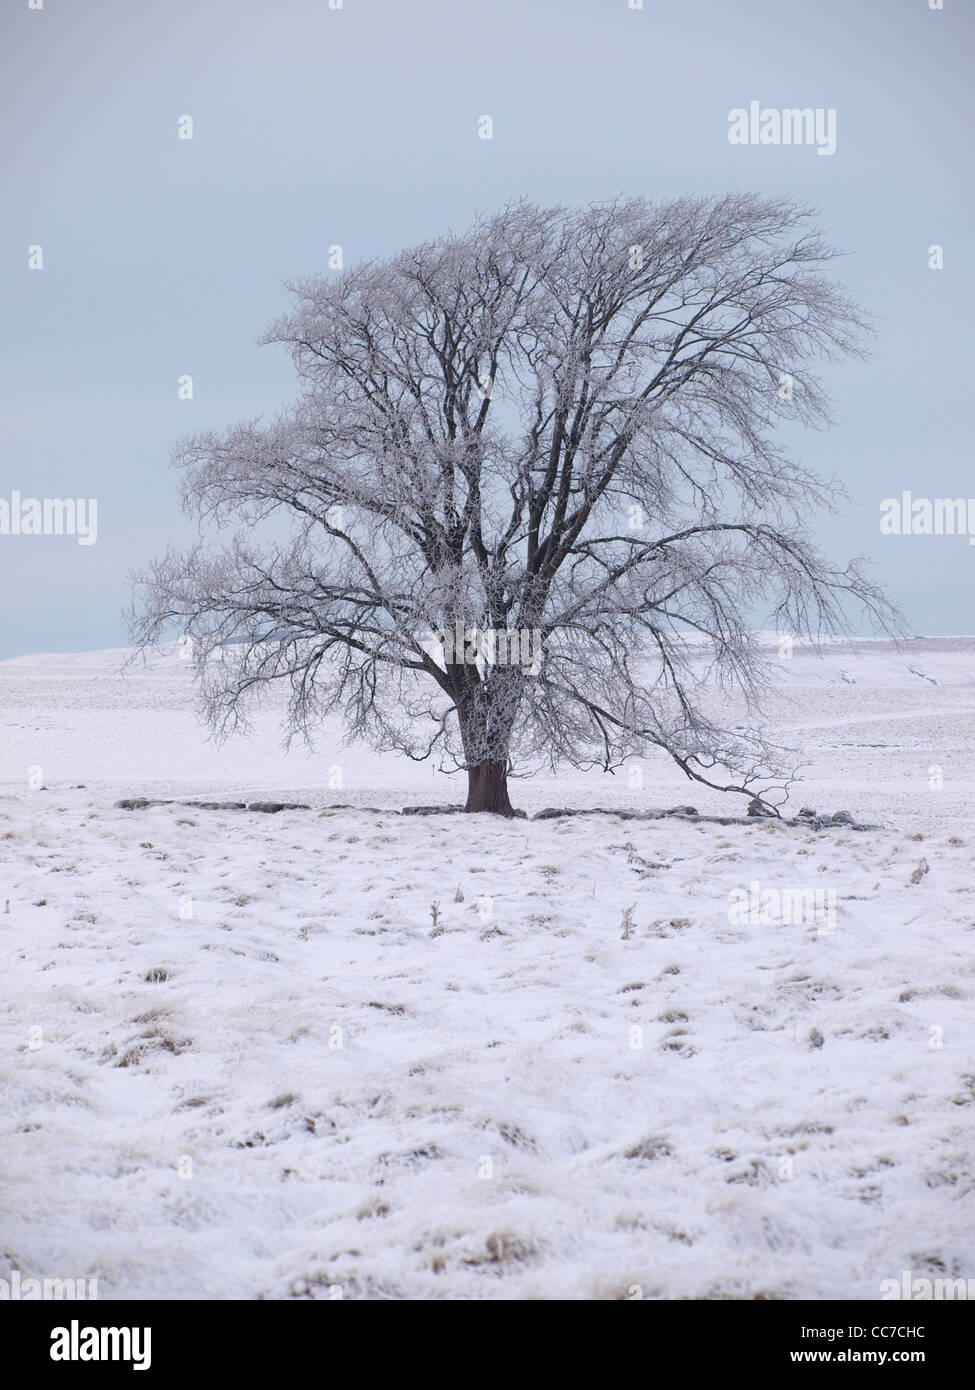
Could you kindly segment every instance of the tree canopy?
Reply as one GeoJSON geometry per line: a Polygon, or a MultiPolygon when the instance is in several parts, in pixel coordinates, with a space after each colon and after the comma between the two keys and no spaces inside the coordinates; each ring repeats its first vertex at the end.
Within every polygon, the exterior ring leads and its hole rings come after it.
{"type": "Polygon", "coordinates": [[[295,403],[270,422],[255,420],[181,441],[176,453],[186,508],[201,520],[201,542],[187,553],[171,552],[138,577],[132,629],[143,644],[176,629],[191,637],[204,705],[215,731],[238,726],[254,693],[273,682],[288,687],[290,728],[311,736],[323,715],[339,710],[351,734],[416,757],[436,755],[469,774],[468,809],[509,812],[508,771],[563,764],[610,769],[652,747],[664,749],[694,779],[755,795],[785,773],[783,757],[759,732],[730,729],[708,708],[701,671],[757,701],[766,675],[753,635],[756,621],[800,636],[845,631],[854,605],[888,631],[898,616],[858,562],[832,566],[809,537],[810,517],[836,504],[842,489],[791,460],[779,439],[783,424],[828,424],[829,402],[815,370],[819,363],[862,351],[864,317],[828,274],[836,252],[815,232],[809,211],[786,200],[738,194],[652,204],[634,198],[576,210],[518,203],[395,257],[292,283],[294,306],[264,337],[290,349],[300,388],[295,403]],[[266,529],[279,516],[289,520],[286,537],[266,529]]]}

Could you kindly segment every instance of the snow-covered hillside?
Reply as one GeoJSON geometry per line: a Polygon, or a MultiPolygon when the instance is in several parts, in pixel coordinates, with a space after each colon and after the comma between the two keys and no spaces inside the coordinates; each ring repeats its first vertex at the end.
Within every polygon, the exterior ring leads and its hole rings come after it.
{"type": "MultiPolygon", "coordinates": [[[[791,801],[885,825],[876,831],[579,816],[544,820],[400,816],[399,807],[461,800],[460,783],[428,768],[341,747],[339,727],[326,729],[317,752],[281,754],[275,710],[260,713],[252,740],[210,747],[195,723],[188,668],[170,651],[118,677],[122,652],[33,657],[0,663],[0,939],[3,961],[0,1139],[0,1272],[98,1279],[100,1296],[485,1298],[760,1297],[873,1298],[904,1270],[975,1277],[975,884],[972,822],[975,638],[793,651],[768,713],[783,740],[800,746],[808,776],[791,801]],[[193,808],[180,802],[273,797],[311,806],[278,814],[193,808]],[[126,812],[114,801],[143,795],[175,802],[126,812]],[[742,911],[771,892],[793,912],[742,911]]],[[[513,801],[531,812],[545,806],[670,807],[741,813],[742,804],[692,786],[662,760],[614,776],[574,775],[513,784],[513,801]]]]}
{"type": "MultiPolygon", "coordinates": [[[[49,791],[68,796],[80,784],[100,801],[115,796],[224,796],[277,795],[286,800],[310,800],[317,808],[340,803],[397,808],[412,802],[449,804],[464,800],[463,778],[438,772],[434,766],[344,746],[340,721],[325,725],[312,754],[299,744],[283,755],[280,700],[255,713],[253,736],[214,747],[196,716],[190,667],[171,646],[144,662],[127,663],[125,650],[25,657],[0,662],[0,713],[5,737],[0,751],[0,795],[26,791],[30,767],[38,768],[49,791]]],[[[916,639],[896,651],[889,642],[833,643],[823,656],[797,644],[788,658],[778,656],[778,640],[768,636],[778,693],[767,701],[767,721],[780,742],[796,748],[803,778],[788,806],[849,807],[861,820],[949,825],[965,820],[975,788],[975,638],[916,639]],[[942,769],[942,787],[931,787],[932,767],[942,769]]],[[[636,810],[692,802],[703,811],[742,814],[745,802],[693,784],[662,754],[611,775],[566,772],[513,782],[512,800],[530,813],[547,806],[610,806],[636,810]]],[[[747,721],[743,708],[723,713],[728,722],[747,721]]]]}

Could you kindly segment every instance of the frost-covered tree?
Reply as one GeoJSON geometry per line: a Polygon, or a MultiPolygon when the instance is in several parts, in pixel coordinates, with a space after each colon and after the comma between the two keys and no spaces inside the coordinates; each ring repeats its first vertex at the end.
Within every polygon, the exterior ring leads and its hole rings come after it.
{"type": "Polygon", "coordinates": [[[468,771],[467,809],[511,813],[507,775],[544,764],[612,767],[651,748],[666,749],[688,776],[713,786],[765,796],[783,773],[781,755],[760,734],[725,728],[704,694],[716,679],[755,700],[765,671],[750,630],[757,620],[801,636],[844,631],[853,599],[883,628],[896,616],[856,563],[834,569],[808,540],[808,516],[840,493],[790,460],[774,436],[782,423],[825,424],[829,403],[809,364],[860,350],[861,316],[825,273],[835,253],[810,227],[808,211],[782,200],[735,195],[652,205],[634,199],[573,211],[518,202],[474,225],[393,257],[291,285],[296,307],[264,336],[289,346],[301,388],[296,403],[271,423],[252,422],[182,441],[177,451],[185,507],[201,521],[201,542],[188,553],[170,553],[138,577],[132,632],[143,645],[179,629],[191,639],[205,709],[216,732],[240,726],[251,698],[275,682],[289,689],[289,730],[311,736],[324,713],[340,711],[352,736],[468,771]]]}

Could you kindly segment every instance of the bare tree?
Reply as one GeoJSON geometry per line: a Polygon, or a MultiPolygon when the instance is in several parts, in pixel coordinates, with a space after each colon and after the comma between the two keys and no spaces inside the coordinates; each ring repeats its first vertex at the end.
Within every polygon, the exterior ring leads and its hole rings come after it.
{"type": "Polygon", "coordinates": [[[544,764],[613,767],[651,747],[666,749],[690,778],[729,790],[766,795],[784,773],[781,754],[759,733],[734,732],[709,712],[701,669],[757,701],[767,674],[750,631],[761,603],[772,626],[805,636],[846,630],[851,599],[889,631],[897,615],[856,563],[833,569],[807,538],[807,517],[841,494],[790,460],[773,436],[780,423],[827,424],[830,405],[809,363],[861,351],[861,314],[823,273],[836,253],[809,228],[810,212],[786,201],[735,195],[653,205],[634,199],[574,211],[519,202],[474,226],[379,262],[291,284],[297,307],[264,336],[290,347],[301,388],[297,403],[269,425],[254,421],[183,441],[177,451],[185,507],[201,521],[201,542],[187,554],[170,553],[137,578],[132,634],[145,645],[178,628],[192,638],[205,711],[215,732],[241,726],[249,699],[275,681],[289,688],[289,730],[310,736],[324,712],[340,709],[352,736],[468,771],[467,809],[512,813],[506,777],[544,764]],[[221,549],[208,544],[206,527],[239,527],[221,549]]]}

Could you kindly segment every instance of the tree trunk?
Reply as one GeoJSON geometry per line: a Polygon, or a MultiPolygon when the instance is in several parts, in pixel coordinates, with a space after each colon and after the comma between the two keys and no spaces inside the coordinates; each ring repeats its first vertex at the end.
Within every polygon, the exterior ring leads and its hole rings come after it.
{"type": "Polygon", "coordinates": [[[509,817],[515,816],[515,812],[509,800],[507,786],[507,768],[505,762],[487,761],[468,769],[468,795],[465,812],[491,812],[509,817]]]}

